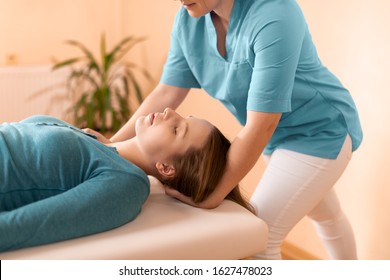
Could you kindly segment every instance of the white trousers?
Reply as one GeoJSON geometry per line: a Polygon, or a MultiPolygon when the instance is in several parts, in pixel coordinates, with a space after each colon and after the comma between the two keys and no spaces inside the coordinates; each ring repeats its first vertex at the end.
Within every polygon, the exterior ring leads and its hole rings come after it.
{"type": "Polygon", "coordinates": [[[254,256],[255,259],[281,259],[280,245],[292,228],[306,215],[313,221],[331,259],[357,259],[354,235],[352,229],[340,206],[338,199],[333,187],[336,182],[342,174],[350,160],[352,155],[352,147],[351,138],[347,136],[339,156],[335,160],[320,158],[282,149],[275,150],[272,155],[266,157],[267,167],[250,201],[257,211],[259,217],[267,223],[269,228],[269,237],[266,250],[258,255],[254,256]]]}

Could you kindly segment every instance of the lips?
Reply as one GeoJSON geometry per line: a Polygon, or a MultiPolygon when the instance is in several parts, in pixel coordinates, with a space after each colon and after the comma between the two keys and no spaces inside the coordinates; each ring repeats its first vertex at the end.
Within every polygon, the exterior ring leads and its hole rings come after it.
{"type": "Polygon", "coordinates": [[[154,113],[150,113],[148,117],[149,117],[150,124],[153,125],[155,116],[154,113]]]}
{"type": "Polygon", "coordinates": [[[194,5],[196,3],[187,3],[189,4],[183,3],[183,6],[186,8],[188,8],[194,5]]]}

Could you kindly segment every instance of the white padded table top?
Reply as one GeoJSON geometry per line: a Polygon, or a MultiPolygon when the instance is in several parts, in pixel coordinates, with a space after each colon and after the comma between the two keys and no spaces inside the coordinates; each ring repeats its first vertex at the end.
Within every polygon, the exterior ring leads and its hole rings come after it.
{"type": "Polygon", "coordinates": [[[138,217],[133,221],[125,225],[110,231],[75,239],[47,245],[0,253],[0,259],[71,259],[75,260],[86,259],[94,260],[99,259],[136,259],[140,260],[155,259],[168,259],[172,260],[179,259],[240,259],[249,257],[265,249],[268,231],[266,223],[242,207],[230,201],[224,201],[218,208],[210,210],[195,208],[187,205],[165,195],[163,190],[158,181],[151,177],[151,193],[138,217]]]}

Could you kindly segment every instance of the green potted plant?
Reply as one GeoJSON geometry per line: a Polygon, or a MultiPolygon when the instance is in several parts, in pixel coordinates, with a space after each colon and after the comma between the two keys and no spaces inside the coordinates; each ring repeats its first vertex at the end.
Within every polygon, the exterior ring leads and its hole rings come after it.
{"type": "Polygon", "coordinates": [[[144,39],[131,36],[125,38],[113,47],[111,51],[106,51],[106,42],[105,35],[102,33],[100,44],[100,60],[96,59],[90,50],[89,50],[80,42],[73,40],[66,41],[67,44],[74,46],[80,49],[83,55],[79,57],[70,58],[55,64],[52,69],[55,70],[65,67],[70,67],[71,70],[67,78],[67,86],[68,92],[73,103],[68,111],[73,114],[73,121],[76,126],[81,127],[88,127],[103,133],[116,131],[129,119],[133,112],[144,99],[140,84],[136,77],[135,72],[139,72],[150,81],[152,81],[150,74],[138,65],[131,62],[125,61],[124,56],[137,44],[144,39]],[[138,103],[135,107],[131,101],[138,103]]]}

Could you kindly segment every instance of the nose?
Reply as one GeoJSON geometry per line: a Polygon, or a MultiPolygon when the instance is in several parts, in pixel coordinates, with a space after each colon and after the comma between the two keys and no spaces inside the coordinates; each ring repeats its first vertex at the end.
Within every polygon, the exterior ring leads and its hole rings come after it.
{"type": "Polygon", "coordinates": [[[174,110],[170,108],[166,108],[164,111],[164,119],[173,119],[180,120],[184,118],[174,110]]]}
{"type": "Polygon", "coordinates": [[[166,116],[168,114],[172,111],[173,111],[171,108],[167,107],[163,112],[166,116]]]}
{"type": "Polygon", "coordinates": [[[166,108],[164,111],[165,118],[172,118],[170,117],[177,118],[181,118],[181,117],[177,112],[170,108],[166,108]]]}

